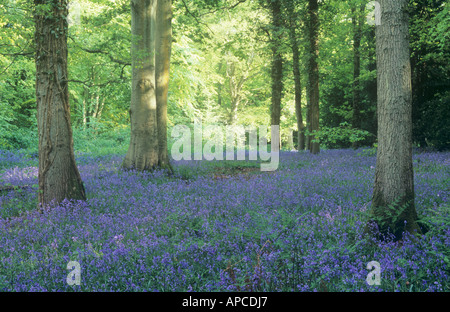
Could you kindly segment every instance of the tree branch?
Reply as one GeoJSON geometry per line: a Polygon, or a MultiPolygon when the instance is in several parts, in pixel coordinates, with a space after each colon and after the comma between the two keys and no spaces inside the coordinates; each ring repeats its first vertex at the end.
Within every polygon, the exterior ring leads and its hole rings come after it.
{"type": "Polygon", "coordinates": [[[206,15],[215,13],[222,10],[229,10],[233,9],[238,6],[238,5],[247,1],[248,0],[238,0],[238,2],[231,6],[227,7],[223,7],[210,11],[204,13],[199,15],[200,17],[206,15]]]}
{"type": "Polygon", "coordinates": [[[110,52],[105,51],[97,49],[91,49],[80,46],[74,39],[73,37],[69,36],[69,37],[77,46],[79,48],[83,51],[93,54],[103,54],[108,56],[112,62],[122,65],[126,66],[130,66],[132,65],[130,61],[126,61],[114,58],[111,54],[110,52]]]}
{"type": "Polygon", "coordinates": [[[68,79],[70,80],[65,80],[65,82],[79,83],[84,85],[89,88],[96,87],[104,87],[110,84],[119,83],[123,82],[120,80],[110,80],[100,84],[96,84],[90,83],[89,84],[90,80],[83,81],[74,79],[68,79]]]}
{"type": "Polygon", "coordinates": [[[197,16],[194,15],[189,9],[185,1],[186,0],[182,0],[182,2],[185,8],[187,13],[193,17],[198,24],[200,24],[205,25],[212,34],[214,34],[214,33],[210,27],[205,23],[200,21],[197,16]]]}

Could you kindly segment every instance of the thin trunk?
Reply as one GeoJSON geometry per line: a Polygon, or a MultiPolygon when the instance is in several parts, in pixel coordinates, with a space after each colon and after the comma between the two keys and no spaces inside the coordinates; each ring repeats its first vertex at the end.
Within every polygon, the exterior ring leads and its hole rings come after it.
{"type": "Polygon", "coordinates": [[[412,99],[410,58],[408,28],[407,0],[381,0],[381,25],[376,27],[376,46],[378,90],[378,144],[374,191],[372,201],[371,220],[370,224],[376,223],[383,234],[389,231],[395,235],[395,239],[401,239],[403,231],[412,232],[422,232],[416,222],[417,218],[414,201],[414,189],[412,155],[412,99]]]}
{"type": "Polygon", "coordinates": [[[96,94],[95,101],[95,107],[92,113],[92,115],[94,118],[94,120],[96,120],[98,116],[99,107],[100,103],[100,99],[99,90],[97,90],[98,93],[96,94]]]}
{"type": "Polygon", "coordinates": [[[96,118],[99,120],[100,120],[104,106],[105,102],[104,104],[104,99],[102,99],[101,103],[99,105],[98,110],[96,114],[96,118]]]}
{"type": "Polygon", "coordinates": [[[169,72],[171,51],[172,33],[172,27],[171,23],[172,19],[172,0],[158,0],[157,9],[156,36],[156,94],[158,125],[158,134],[159,154],[158,159],[160,168],[171,168],[168,151],[167,132],[167,109],[168,93],[170,70],[169,72]]]}
{"type": "MultiPolygon", "coordinates": [[[[359,14],[354,6],[352,9],[353,39],[353,83],[352,87],[353,99],[353,106],[352,127],[355,129],[361,129],[361,122],[360,103],[361,99],[360,92],[360,48],[362,33],[361,17],[364,11],[364,6],[360,6],[359,14]]],[[[357,142],[353,142],[352,145],[353,148],[357,148],[360,144],[357,142]]]]}
{"type": "Polygon", "coordinates": [[[230,108],[228,119],[228,124],[234,124],[236,121],[235,117],[237,116],[237,106],[238,98],[237,85],[235,79],[236,79],[235,72],[235,64],[232,62],[227,62],[227,70],[226,70],[229,80],[228,87],[229,85],[230,99],[231,99],[230,108]]]}
{"type": "MultiPolygon", "coordinates": [[[[94,108],[93,110],[94,100],[95,95],[93,89],[92,91],[92,88],[88,90],[88,99],[89,97],[87,108],[87,126],[90,128],[92,128],[91,122],[92,118],[90,117],[94,117],[93,114],[94,108]]],[[[95,72],[93,68],[92,69],[92,73],[91,78],[94,83],[95,83],[95,72]]]]}
{"type": "Polygon", "coordinates": [[[288,149],[292,151],[293,150],[295,150],[294,146],[293,133],[293,129],[289,129],[287,145],[288,149]]]}
{"type": "Polygon", "coordinates": [[[240,103],[240,97],[233,97],[231,103],[231,108],[230,110],[228,124],[230,124],[231,125],[236,123],[237,119],[237,115],[238,107],[240,103]]]}
{"type": "Polygon", "coordinates": [[[280,0],[275,0],[271,2],[272,24],[273,29],[272,34],[272,40],[271,44],[272,48],[272,67],[271,71],[272,87],[271,116],[271,125],[276,125],[280,126],[281,112],[281,104],[283,85],[282,81],[283,75],[283,62],[282,55],[280,47],[282,40],[282,25],[283,21],[281,11],[281,4],[280,0]]]}
{"type": "MultiPolygon", "coordinates": [[[[218,99],[218,106],[221,107],[222,105],[222,83],[219,82],[218,85],[218,93],[217,91],[218,99]]],[[[219,64],[219,66],[218,71],[220,75],[222,68],[223,65],[222,60],[219,64]]]]}
{"type": "Polygon", "coordinates": [[[36,28],[35,36],[36,50],[36,88],[37,116],[39,143],[39,170],[38,174],[39,186],[38,200],[42,208],[52,202],[59,203],[66,199],[86,200],[85,190],[75,162],[69,104],[67,58],[68,53],[67,46],[67,0],[35,0],[34,3],[37,8],[51,3],[50,12],[38,14],[43,10],[36,9],[34,17],[36,28]]]}
{"type": "Polygon", "coordinates": [[[87,127],[90,128],[91,128],[91,123],[93,99],[93,94],[89,89],[88,94],[89,95],[88,98],[87,104],[86,119],[87,127]]]}
{"type": "MultiPolygon", "coordinates": [[[[308,113],[310,118],[310,132],[319,131],[319,81],[318,58],[319,53],[318,44],[318,33],[319,29],[318,10],[318,0],[309,0],[308,10],[309,22],[308,28],[309,42],[309,66],[308,70],[310,90],[309,95],[310,96],[308,113]]],[[[315,142],[316,138],[313,134],[310,138],[310,152],[317,155],[320,151],[320,146],[319,142],[315,142]]]]}
{"type": "Polygon", "coordinates": [[[249,76],[249,68],[253,60],[250,60],[247,64],[247,69],[242,71],[241,76],[237,83],[236,67],[233,62],[227,62],[227,68],[226,73],[229,80],[229,89],[231,101],[229,115],[228,120],[228,124],[234,124],[237,120],[237,115],[239,107],[241,103],[242,97],[242,91],[244,84],[247,80],[249,76]]]}
{"type": "Polygon", "coordinates": [[[303,120],[301,103],[302,91],[301,81],[300,66],[300,56],[298,44],[296,36],[296,29],[293,14],[290,17],[290,36],[291,44],[293,55],[293,69],[295,92],[295,110],[297,119],[298,137],[297,135],[298,150],[305,150],[305,137],[303,120]]]}
{"type": "Polygon", "coordinates": [[[135,169],[141,171],[154,169],[158,164],[159,149],[158,140],[157,107],[156,101],[155,78],[155,40],[156,8],[157,0],[131,0],[131,26],[133,38],[132,39],[132,88],[130,113],[131,127],[131,133],[129,149],[122,165],[126,169],[135,169]]]}
{"type": "MultiPolygon", "coordinates": [[[[368,60],[369,58],[368,70],[371,72],[376,71],[377,67],[376,61],[375,42],[375,29],[373,28],[370,32],[368,41],[369,47],[368,60]]],[[[367,82],[367,91],[369,102],[370,107],[377,107],[377,81],[376,77],[371,80],[367,82]]],[[[371,131],[374,135],[372,138],[371,144],[375,143],[377,135],[377,117],[376,110],[375,108],[375,112],[371,112],[371,131]]]]}
{"type": "Polygon", "coordinates": [[[87,92],[88,94],[87,89],[88,88],[84,87],[84,93],[82,105],[82,109],[83,123],[83,128],[86,129],[87,125],[87,102],[86,104],[87,92]]]}
{"type": "MultiPolygon", "coordinates": [[[[308,76],[308,80],[306,88],[307,99],[306,108],[306,128],[309,134],[310,132],[311,134],[311,109],[310,98],[311,88],[309,78],[308,76]]],[[[311,148],[311,136],[309,135],[305,135],[305,148],[306,150],[310,150],[311,148]]]]}

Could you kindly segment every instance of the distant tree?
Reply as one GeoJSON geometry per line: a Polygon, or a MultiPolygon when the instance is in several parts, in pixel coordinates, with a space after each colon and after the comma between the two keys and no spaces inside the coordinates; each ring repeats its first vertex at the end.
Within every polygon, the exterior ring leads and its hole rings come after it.
{"type": "MultiPolygon", "coordinates": [[[[308,130],[311,134],[315,131],[319,131],[319,75],[318,60],[319,50],[318,43],[319,29],[318,6],[318,0],[308,0],[308,20],[307,29],[309,43],[308,54],[308,90],[307,94],[308,98],[308,109],[307,124],[308,130]]],[[[308,137],[308,148],[312,154],[316,154],[320,152],[320,146],[313,134],[308,137]]]]}
{"type": "Polygon", "coordinates": [[[298,133],[297,140],[298,150],[305,150],[305,136],[303,120],[301,100],[302,100],[302,86],[301,82],[300,61],[300,53],[299,44],[297,36],[298,18],[295,13],[295,1],[285,1],[285,4],[288,17],[288,22],[290,43],[292,51],[293,59],[293,65],[295,108],[297,125],[298,133]]]}
{"type": "MultiPolygon", "coordinates": [[[[246,61],[245,67],[238,73],[237,73],[235,60],[231,59],[227,61],[226,72],[226,76],[227,74],[231,106],[229,111],[228,120],[228,124],[235,124],[237,120],[238,115],[237,115],[239,107],[243,98],[243,88],[245,83],[249,78],[249,74],[252,63],[255,54],[251,52],[250,55],[246,61]]],[[[242,106],[245,107],[245,102],[242,106]]]]}
{"type": "Polygon", "coordinates": [[[413,97],[413,142],[422,147],[430,147],[440,150],[450,150],[450,39],[449,35],[450,27],[450,9],[449,2],[445,0],[424,0],[416,1],[410,0],[409,12],[410,16],[411,54],[413,97]]]}
{"type": "MultiPolygon", "coordinates": [[[[354,4],[352,7],[352,14],[353,36],[353,67],[352,102],[353,109],[352,122],[352,127],[355,129],[361,129],[361,95],[360,84],[361,62],[361,53],[360,49],[362,36],[362,20],[365,6],[362,4],[354,4]]],[[[356,141],[352,144],[353,148],[357,148],[360,142],[356,141]]]]}
{"type": "Polygon", "coordinates": [[[283,21],[281,0],[269,0],[269,8],[271,13],[272,25],[271,41],[272,57],[271,77],[272,81],[272,90],[271,113],[271,125],[280,125],[281,111],[281,105],[283,86],[283,57],[281,49],[281,45],[283,32],[283,21]]]}
{"type": "Polygon", "coordinates": [[[67,18],[68,12],[67,0],[34,0],[35,7],[34,16],[36,30],[35,35],[36,53],[35,57],[36,69],[36,93],[39,142],[39,171],[38,175],[39,191],[38,200],[42,207],[53,202],[58,203],[66,199],[86,199],[85,191],[75,160],[74,154],[69,101],[67,59],[68,54],[67,45],[67,18]]]}
{"type": "Polygon", "coordinates": [[[381,25],[376,26],[376,45],[378,92],[378,143],[377,158],[370,224],[377,224],[382,233],[392,232],[397,239],[401,239],[403,231],[412,232],[422,232],[417,223],[417,214],[415,209],[412,155],[412,98],[407,6],[409,0],[381,0],[381,25]]]}
{"type": "MultiPolygon", "coordinates": [[[[373,135],[370,139],[366,141],[366,144],[371,145],[375,142],[377,134],[377,118],[376,114],[377,92],[377,80],[376,76],[365,82],[363,92],[367,94],[368,112],[368,117],[366,118],[366,122],[368,125],[368,129],[373,135]]],[[[367,70],[369,73],[376,72],[377,67],[376,60],[376,52],[375,27],[371,27],[368,33],[367,38],[369,48],[367,70]]]]}

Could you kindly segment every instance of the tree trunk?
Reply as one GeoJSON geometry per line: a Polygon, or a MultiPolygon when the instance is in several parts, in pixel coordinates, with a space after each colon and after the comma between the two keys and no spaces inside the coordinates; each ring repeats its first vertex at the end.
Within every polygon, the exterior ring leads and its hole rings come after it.
{"type": "MultiPolygon", "coordinates": [[[[230,103],[230,110],[228,116],[228,124],[235,124],[237,120],[237,116],[239,108],[241,103],[242,97],[242,91],[244,84],[247,80],[249,76],[250,66],[251,66],[253,57],[250,55],[250,59],[247,63],[247,69],[242,71],[239,78],[236,72],[236,66],[233,61],[227,62],[226,74],[229,79],[229,83],[230,103]]],[[[248,101],[245,101],[243,107],[247,104],[248,101]]]]}
{"type": "Polygon", "coordinates": [[[239,96],[231,99],[231,107],[228,119],[228,124],[230,125],[234,125],[237,121],[237,113],[240,101],[240,97],[239,96]]]}
{"type": "Polygon", "coordinates": [[[300,64],[300,56],[298,44],[296,34],[296,28],[293,13],[290,16],[290,28],[289,35],[290,33],[291,46],[293,54],[293,69],[295,92],[295,110],[297,119],[298,137],[297,135],[298,150],[305,150],[305,137],[303,120],[301,103],[302,91],[301,83],[300,64]]]}
{"type": "Polygon", "coordinates": [[[131,0],[131,13],[132,45],[131,49],[132,53],[132,88],[130,113],[131,127],[131,135],[129,149],[122,165],[126,169],[135,169],[141,171],[150,170],[158,166],[159,149],[158,136],[155,70],[155,37],[156,15],[156,0],[131,0]]]}
{"type": "Polygon", "coordinates": [[[73,146],[73,141],[70,114],[68,83],[67,57],[68,53],[67,46],[67,17],[68,11],[67,0],[35,0],[36,11],[34,16],[36,28],[35,36],[36,50],[36,86],[37,118],[39,141],[39,171],[38,175],[39,185],[39,193],[38,198],[41,208],[51,203],[59,203],[66,199],[86,200],[85,190],[75,161],[73,146]],[[47,4],[51,4],[50,11],[43,11],[47,4]]]}
{"type": "Polygon", "coordinates": [[[156,29],[156,94],[158,125],[158,133],[159,155],[158,159],[160,168],[171,168],[170,166],[167,141],[167,106],[168,96],[169,78],[170,74],[169,69],[171,52],[172,32],[172,27],[171,23],[172,19],[172,0],[158,0],[157,8],[156,29]]]}
{"type": "Polygon", "coordinates": [[[376,223],[381,233],[392,232],[397,240],[401,239],[403,231],[414,232],[422,232],[416,222],[417,218],[414,201],[414,190],[412,156],[412,101],[410,60],[408,27],[407,0],[381,0],[381,25],[376,27],[376,44],[378,95],[378,148],[370,224],[376,223]]]}
{"type": "MultiPolygon", "coordinates": [[[[310,132],[311,134],[311,114],[310,95],[311,89],[309,80],[309,76],[308,78],[308,81],[306,87],[307,100],[306,107],[306,128],[309,134],[310,132]]],[[[306,150],[310,150],[311,148],[311,136],[309,135],[305,135],[305,148],[306,150]]]]}
{"type": "MultiPolygon", "coordinates": [[[[319,81],[318,58],[319,51],[318,46],[318,33],[319,29],[318,10],[318,0],[309,0],[308,10],[309,22],[308,20],[309,50],[309,60],[308,64],[309,84],[310,88],[309,93],[309,106],[308,112],[310,119],[310,132],[319,131],[319,81]]],[[[320,146],[319,142],[315,142],[316,138],[313,134],[310,138],[310,151],[312,154],[316,154],[320,152],[320,146]]]]}
{"type": "MultiPolygon", "coordinates": [[[[367,83],[365,92],[367,92],[369,102],[368,107],[375,107],[375,112],[369,111],[371,128],[371,132],[374,136],[371,137],[370,145],[376,142],[377,132],[377,116],[376,112],[377,100],[377,81],[376,77],[368,81],[367,83]]],[[[369,41],[368,39],[369,50],[368,57],[369,61],[367,69],[371,72],[376,71],[377,67],[376,60],[376,50],[375,52],[376,41],[375,28],[373,27],[369,34],[369,41]]]]}
{"type": "Polygon", "coordinates": [[[84,87],[84,94],[82,104],[82,115],[83,129],[86,129],[87,127],[87,105],[86,101],[87,95],[87,87],[84,87]]]}
{"type": "Polygon", "coordinates": [[[272,87],[271,122],[272,125],[280,125],[281,110],[282,84],[282,72],[283,62],[281,53],[279,47],[281,40],[280,35],[282,24],[281,7],[280,0],[276,0],[271,2],[272,25],[272,40],[271,44],[272,52],[272,65],[271,69],[272,87]]]}
{"type": "MultiPolygon", "coordinates": [[[[363,15],[364,10],[364,6],[361,4],[359,14],[354,6],[352,9],[353,39],[353,82],[352,86],[353,100],[353,106],[352,127],[355,129],[361,129],[361,122],[360,103],[361,99],[360,94],[360,47],[362,34],[361,15],[363,15]]],[[[352,145],[353,148],[357,148],[360,144],[357,142],[353,142],[352,145]]]]}
{"type": "MultiPolygon", "coordinates": [[[[218,98],[217,99],[219,108],[220,107],[222,107],[222,83],[219,82],[218,85],[218,89],[217,94],[218,98]]],[[[221,73],[221,70],[223,65],[222,60],[219,64],[218,73],[221,73]]]]}
{"type": "Polygon", "coordinates": [[[282,33],[281,35],[283,21],[281,11],[281,4],[280,0],[271,1],[271,5],[270,5],[272,16],[272,25],[273,29],[272,34],[272,40],[271,44],[272,48],[272,66],[271,70],[272,88],[271,115],[271,125],[276,125],[280,126],[281,112],[281,104],[283,84],[282,82],[283,74],[283,62],[282,55],[280,47],[282,40],[281,41],[282,33]]]}

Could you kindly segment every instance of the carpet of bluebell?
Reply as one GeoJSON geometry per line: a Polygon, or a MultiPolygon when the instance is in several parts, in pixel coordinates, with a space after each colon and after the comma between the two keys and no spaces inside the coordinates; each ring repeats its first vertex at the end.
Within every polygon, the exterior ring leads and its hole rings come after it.
{"type": "Polygon", "coordinates": [[[77,162],[88,197],[87,201],[65,202],[40,213],[37,209],[37,158],[21,152],[0,151],[0,205],[0,291],[285,291],[289,292],[332,291],[342,292],[353,291],[374,292],[415,291],[450,292],[450,153],[414,152],[416,208],[421,222],[429,231],[417,237],[406,233],[401,241],[378,240],[364,233],[372,194],[376,157],[365,149],[354,150],[326,150],[317,155],[301,152],[281,152],[279,169],[273,172],[260,172],[258,162],[204,161],[173,161],[175,175],[168,175],[162,171],[144,172],[124,171],[119,167],[125,155],[93,156],[77,153],[77,162]],[[366,282],[369,261],[378,261],[381,271],[381,285],[370,285],[366,282]],[[68,261],[79,261],[81,285],[68,285],[68,261]]]}

